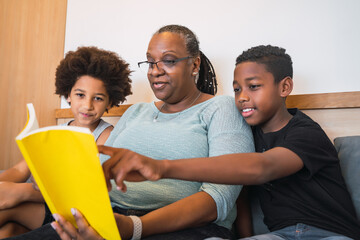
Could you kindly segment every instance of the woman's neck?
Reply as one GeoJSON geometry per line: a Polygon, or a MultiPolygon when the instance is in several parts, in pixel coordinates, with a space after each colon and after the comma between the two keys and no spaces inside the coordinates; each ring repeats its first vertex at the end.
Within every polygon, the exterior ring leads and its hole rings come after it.
{"type": "Polygon", "coordinates": [[[159,110],[160,112],[167,113],[174,113],[183,111],[201,102],[202,102],[201,99],[202,95],[205,95],[200,91],[198,90],[192,94],[187,98],[183,98],[185,99],[176,103],[172,103],[164,102],[160,105],[159,110]]]}

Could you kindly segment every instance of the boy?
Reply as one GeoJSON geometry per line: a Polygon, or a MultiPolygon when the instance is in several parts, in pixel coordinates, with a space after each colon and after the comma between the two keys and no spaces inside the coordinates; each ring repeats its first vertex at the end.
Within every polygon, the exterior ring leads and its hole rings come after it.
{"type": "MultiPolygon", "coordinates": [[[[291,93],[293,87],[292,74],[292,62],[290,56],[281,48],[270,46],[257,46],[244,52],[237,58],[233,84],[234,88],[236,105],[248,124],[252,125],[256,148],[256,153],[246,153],[232,154],[208,158],[157,161],[124,149],[118,149],[100,146],[99,151],[112,157],[102,165],[107,179],[114,178],[120,190],[126,191],[126,187],[122,180],[141,181],[145,179],[156,180],[163,178],[174,178],[186,180],[205,181],[228,184],[235,184],[254,185],[259,195],[262,208],[265,216],[264,221],[272,233],[254,237],[250,239],[317,239],[334,237],[330,239],[360,239],[360,226],[355,214],[355,210],[341,173],[337,153],[331,142],[319,125],[297,109],[286,109],[285,98],[291,93]]],[[[77,214],[77,222],[86,228],[83,219],[77,214]]],[[[67,231],[69,230],[61,219],[58,223],[67,231]]]]}

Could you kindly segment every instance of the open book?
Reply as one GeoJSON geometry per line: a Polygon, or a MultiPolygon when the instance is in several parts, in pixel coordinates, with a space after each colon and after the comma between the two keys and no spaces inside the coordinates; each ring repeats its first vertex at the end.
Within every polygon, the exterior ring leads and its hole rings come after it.
{"type": "Polygon", "coordinates": [[[76,224],[70,210],[71,208],[75,208],[79,209],[93,228],[105,239],[121,239],[117,227],[111,206],[104,176],[98,155],[97,147],[93,136],[88,128],[75,127],[71,126],[54,126],[39,128],[33,104],[27,104],[28,112],[28,120],[26,126],[16,138],[16,141],[25,160],[48,206],[52,213],[57,213],[63,216],[75,226],[76,224]]]}

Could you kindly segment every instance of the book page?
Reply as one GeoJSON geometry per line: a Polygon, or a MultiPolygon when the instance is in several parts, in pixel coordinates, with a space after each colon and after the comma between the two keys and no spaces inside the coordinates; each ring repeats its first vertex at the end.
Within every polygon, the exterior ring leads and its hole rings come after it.
{"type": "Polygon", "coordinates": [[[28,103],[27,106],[27,122],[24,128],[16,138],[16,139],[20,139],[22,138],[28,133],[34,130],[39,128],[38,122],[36,116],[34,107],[32,103],[28,103]]]}

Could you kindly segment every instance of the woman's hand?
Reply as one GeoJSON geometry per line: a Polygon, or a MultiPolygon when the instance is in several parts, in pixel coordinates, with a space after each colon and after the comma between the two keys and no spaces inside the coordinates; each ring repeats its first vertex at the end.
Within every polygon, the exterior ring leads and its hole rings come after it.
{"type": "Polygon", "coordinates": [[[100,153],[111,156],[103,165],[103,168],[109,192],[111,189],[110,179],[114,179],[117,185],[119,190],[126,192],[126,186],[123,181],[132,181],[136,182],[140,181],[149,180],[153,181],[158,180],[162,177],[164,170],[164,161],[152,159],[126,149],[108,147],[106,146],[97,146],[100,153]]]}
{"type": "Polygon", "coordinates": [[[52,214],[57,222],[52,222],[51,225],[56,231],[62,240],[75,240],[73,239],[80,240],[103,240],[103,238],[91,227],[87,221],[79,211],[75,209],[71,209],[72,212],[76,222],[78,229],[76,229],[73,225],[60,215],[56,214],[52,214]]]}
{"type": "MultiPolygon", "coordinates": [[[[71,209],[74,216],[78,229],[76,229],[73,225],[60,215],[56,214],[53,215],[57,221],[50,224],[56,231],[62,240],[71,240],[75,239],[80,240],[84,239],[89,240],[104,240],[89,224],[83,216],[80,211],[75,209],[71,209]]],[[[115,220],[122,239],[129,239],[132,237],[133,229],[133,224],[132,220],[128,217],[120,214],[114,213],[115,220]]]]}

